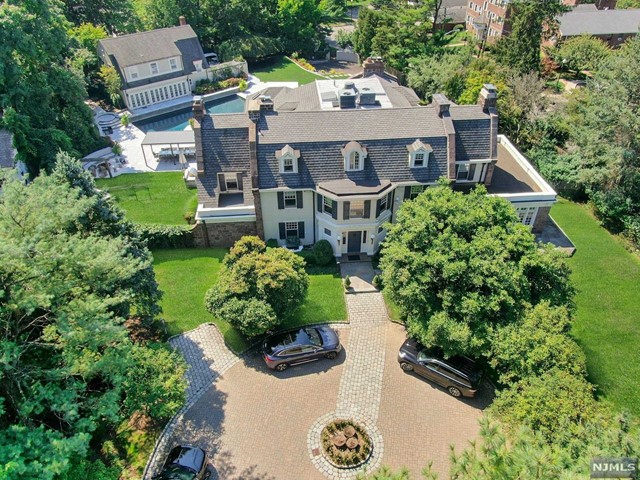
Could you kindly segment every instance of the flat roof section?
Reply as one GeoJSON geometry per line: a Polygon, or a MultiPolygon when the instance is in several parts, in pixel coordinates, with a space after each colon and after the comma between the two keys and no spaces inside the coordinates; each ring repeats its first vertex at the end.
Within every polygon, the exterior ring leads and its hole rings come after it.
{"type": "Polygon", "coordinates": [[[537,183],[532,177],[516,160],[503,144],[498,143],[498,157],[491,184],[487,189],[489,194],[502,194],[525,193],[541,192],[543,191],[537,183]]]}

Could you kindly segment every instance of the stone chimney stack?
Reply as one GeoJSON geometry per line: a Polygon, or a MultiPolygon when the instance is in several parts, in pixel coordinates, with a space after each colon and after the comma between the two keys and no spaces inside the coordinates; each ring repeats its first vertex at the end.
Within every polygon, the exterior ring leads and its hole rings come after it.
{"type": "Polygon", "coordinates": [[[194,117],[192,127],[194,134],[196,156],[197,172],[199,176],[203,176],[205,173],[203,152],[202,137],[201,124],[205,114],[205,109],[204,102],[201,96],[194,96],[192,109],[194,117]]]}
{"type": "Polygon", "coordinates": [[[185,16],[179,16],[179,24],[180,26],[184,26],[188,24],[187,23],[185,16]]]}
{"type": "Polygon", "coordinates": [[[484,112],[488,112],[492,109],[497,109],[497,90],[495,86],[491,84],[484,84],[479,96],[478,103],[482,108],[484,112]]]}
{"type": "Polygon", "coordinates": [[[438,114],[441,119],[446,113],[448,113],[451,105],[451,101],[443,94],[434,94],[432,98],[432,104],[436,106],[438,114]]]}
{"type": "Polygon", "coordinates": [[[194,116],[195,120],[200,123],[203,118],[205,114],[205,109],[204,102],[202,96],[197,95],[193,97],[192,109],[194,116]]]}
{"type": "Polygon", "coordinates": [[[363,77],[367,77],[374,74],[383,75],[385,72],[385,65],[381,57],[368,57],[363,63],[363,77]]]}

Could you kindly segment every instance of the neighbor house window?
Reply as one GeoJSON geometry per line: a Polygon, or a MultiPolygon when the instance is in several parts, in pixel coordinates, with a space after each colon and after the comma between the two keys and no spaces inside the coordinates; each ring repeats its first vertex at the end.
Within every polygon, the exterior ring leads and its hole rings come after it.
{"type": "Polygon", "coordinates": [[[461,163],[456,165],[456,179],[460,181],[473,181],[475,177],[476,169],[476,164],[465,163],[461,163]]]}
{"type": "Polygon", "coordinates": [[[158,73],[158,64],[154,62],[155,63],[151,63],[150,66],[151,74],[154,75],[158,73]]]}
{"type": "Polygon", "coordinates": [[[130,75],[131,79],[137,79],[139,75],[137,70],[135,67],[130,69],[130,75]]]}
{"type": "Polygon", "coordinates": [[[349,207],[349,218],[363,218],[364,216],[364,201],[360,200],[356,200],[358,201],[351,201],[349,207]]]}
{"type": "Polygon", "coordinates": [[[324,213],[331,215],[333,214],[334,206],[334,202],[330,198],[324,197],[323,202],[323,209],[324,213]]]}
{"type": "Polygon", "coordinates": [[[296,192],[284,192],[284,202],[285,208],[296,208],[297,206],[297,196],[296,192]]]}
{"type": "Polygon", "coordinates": [[[178,68],[177,61],[176,59],[170,59],[170,66],[171,70],[176,70],[178,68]]]}
{"type": "Polygon", "coordinates": [[[410,194],[409,198],[412,200],[414,199],[424,191],[424,187],[421,185],[413,185],[415,186],[411,186],[410,194]]]}

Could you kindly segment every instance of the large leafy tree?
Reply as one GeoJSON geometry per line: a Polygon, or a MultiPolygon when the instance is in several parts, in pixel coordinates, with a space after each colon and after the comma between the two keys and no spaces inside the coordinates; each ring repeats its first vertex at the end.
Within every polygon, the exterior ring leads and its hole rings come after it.
{"type": "Polygon", "coordinates": [[[94,124],[91,111],[84,101],[86,94],[82,77],[69,68],[70,44],[67,30],[68,26],[57,0],[33,0],[27,1],[9,0],[0,4],[0,110],[4,110],[2,125],[13,133],[19,159],[25,161],[30,173],[36,175],[42,168],[49,169],[53,166],[57,152],[61,150],[82,154],[86,154],[101,145],[97,129],[94,124]]]}
{"type": "Polygon", "coordinates": [[[500,62],[512,68],[520,74],[526,74],[532,72],[540,73],[540,51],[543,35],[547,35],[554,31],[557,26],[556,16],[568,8],[556,0],[516,0],[511,3],[511,19],[512,29],[510,34],[501,38],[496,47],[496,53],[500,62]]]}
{"type": "Polygon", "coordinates": [[[131,0],[62,0],[64,3],[64,11],[68,20],[79,26],[86,23],[103,26],[111,33],[129,33],[135,31],[137,24],[137,20],[133,13],[133,6],[131,0]]]}
{"type": "Polygon", "coordinates": [[[96,432],[115,426],[134,409],[162,419],[174,412],[184,399],[183,368],[179,356],[164,349],[146,353],[147,346],[133,344],[124,325],[125,320],[134,313],[149,314],[158,310],[157,306],[145,304],[158,299],[154,282],[151,296],[147,290],[151,265],[148,252],[129,235],[128,225],[118,222],[119,211],[111,209],[107,197],[92,194],[94,187],[90,178],[71,174],[79,165],[64,160],[52,176],[44,175],[27,185],[10,175],[5,180],[0,206],[0,462],[7,478],[51,479],[65,472],[73,459],[85,457],[96,432]]]}
{"type": "Polygon", "coordinates": [[[581,35],[569,39],[565,41],[556,49],[551,52],[557,63],[562,66],[571,70],[577,71],[588,70],[597,70],[601,64],[608,56],[612,54],[612,50],[601,40],[595,37],[588,35],[581,35]]]}
{"type": "Polygon", "coordinates": [[[528,229],[519,222],[511,204],[503,199],[488,196],[485,188],[481,186],[467,194],[453,191],[449,186],[441,185],[427,190],[413,201],[405,202],[398,213],[396,223],[389,227],[380,263],[385,287],[402,310],[409,333],[428,346],[440,346],[447,355],[464,354],[476,357],[489,354],[490,342],[496,331],[517,321],[524,307],[547,299],[553,305],[565,305],[571,297],[573,290],[568,279],[569,270],[557,251],[537,244],[528,229]]]}

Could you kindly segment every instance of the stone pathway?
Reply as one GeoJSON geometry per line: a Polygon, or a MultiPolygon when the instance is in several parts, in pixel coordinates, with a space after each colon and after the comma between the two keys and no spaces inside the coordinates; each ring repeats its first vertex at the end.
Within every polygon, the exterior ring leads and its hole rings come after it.
{"type": "Polygon", "coordinates": [[[183,421],[185,415],[212,383],[241,359],[228,349],[220,332],[214,324],[204,324],[193,330],[174,337],[169,340],[170,345],[180,351],[186,360],[188,367],[185,375],[188,382],[185,405],[168,423],[162,433],[147,464],[142,479],[149,479],[158,474],[169,448],[173,432],[183,421]]]}
{"type": "MultiPolygon", "coordinates": [[[[344,480],[354,478],[363,471],[363,466],[352,469],[339,469],[330,464],[321,453],[322,448],[320,434],[326,422],[340,418],[349,418],[359,422],[365,427],[371,437],[374,448],[373,454],[364,468],[369,472],[376,470],[381,464],[384,449],[382,436],[376,426],[382,393],[382,384],[385,362],[385,336],[388,317],[384,300],[380,292],[371,292],[346,295],[347,309],[351,327],[348,346],[346,346],[347,358],[339,389],[336,410],[320,417],[312,426],[308,435],[307,442],[311,461],[327,478],[344,480]]],[[[366,267],[374,273],[370,263],[357,264],[366,276],[366,267]]],[[[343,268],[342,275],[346,275],[343,268]]]]}

